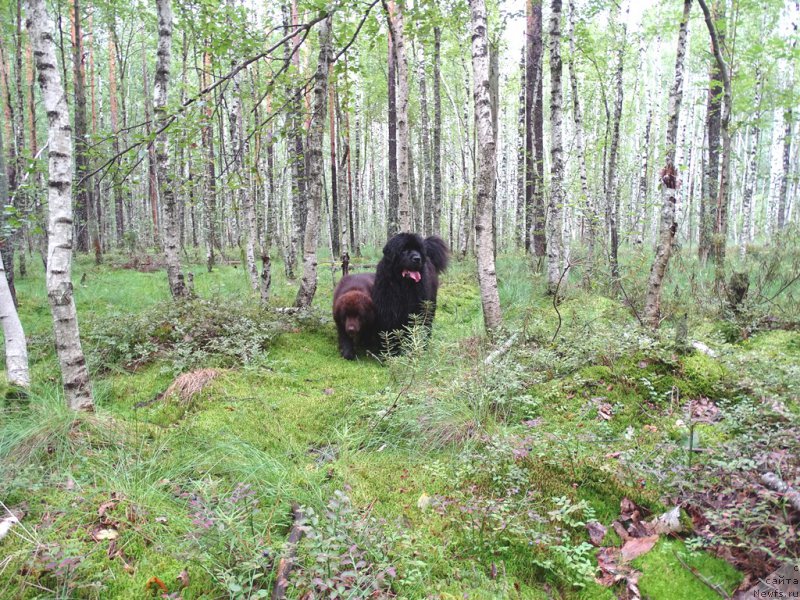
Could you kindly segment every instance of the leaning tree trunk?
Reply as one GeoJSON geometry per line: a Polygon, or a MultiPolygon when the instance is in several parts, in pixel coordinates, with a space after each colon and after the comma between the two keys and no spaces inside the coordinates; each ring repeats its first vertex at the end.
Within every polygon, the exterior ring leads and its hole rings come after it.
{"type": "Polygon", "coordinates": [[[406,52],[402,9],[400,5],[390,0],[388,10],[396,63],[397,75],[396,97],[397,103],[397,182],[398,189],[397,231],[410,231],[412,227],[411,195],[410,184],[408,100],[409,96],[408,81],[408,66],[406,52]]]}
{"type": "Polygon", "coordinates": [[[676,212],[678,176],[675,164],[675,155],[679,117],[683,88],[684,64],[689,17],[692,0],[684,0],[683,14],[679,29],[674,82],[670,92],[669,103],[668,122],[666,134],[666,150],[665,165],[661,173],[662,195],[662,207],[659,228],[659,240],[654,261],[650,270],[643,314],[644,322],[654,328],[658,326],[660,319],[660,302],[662,285],[670,257],[677,227],[676,212]]]}
{"type": "Polygon", "coordinates": [[[303,273],[294,305],[301,308],[310,306],[315,295],[317,284],[317,258],[316,251],[320,229],[322,200],[324,193],[324,168],[322,151],[326,113],[328,74],[331,50],[331,15],[319,24],[319,56],[313,91],[314,102],[307,147],[308,161],[308,189],[310,201],[305,233],[303,268],[303,273]]]}
{"type": "MultiPolygon", "coordinates": [[[[6,278],[2,260],[0,260],[0,320],[4,334],[6,365],[8,380],[12,385],[27,388],[31,385],[28,364],[26,338],[16,309],[15,302],[6,278]]],[[[6,166],[4,161],[3,138],[3,128],[0,126],[0,206],[6,206],[8,202],[8,190],[6,166]]]]}
{"type": "Polygon", "coordinates": [[[591,284],[594,267],[594,263],[596,228],[596,214],[593,199],[588,188],[588,182],[583,131],[582,115],[578,90],[578,83],[575,65],[575,54],[574,29],[575,11],[574,0],[569,1],[569,66],[573,105],[573,117],[575,128],[575,143],[579,169],[581,192],[585,205],[584,232],[587,249],[587,256],[584,271],[584,282],[587,287],[591,284]]]}
{"type": "Polygon", "coordinates": [[[55,345],[61,368],[65,396],[71,409],[91,411],[94,407],[89,376],[81,346],[71,275],[73,245],[72,180],[72,139],[69,115],[55,51],[53,23],[46,11],[44,0],[29,0],[27,27],[33,43],[45,111],[48,117],[49,179],[48,183],[49,229],[46,283],[54,325],[55,345]]]}
{"type": "Polygon", "coordinates": [[[502,321],[494,254],[494,244],[492,220],[495,179],[496,145],[489,89],[489,54],[485,0],[471,0],[473,81],[478,149],[477,182],[477,203],[475,223],[479,283],[486,331],[490,334],[502,325],[502,321]]]}
{"type": "Polygon", "coordinates": [[[560,50],[561,41],[560,26],[562,0],[552,0],[551,9],[550,40],[551,114],[551,192],[548,208],[546,257],[547,255],[547,281],[548,293],[556,294],[562,275],[562,243],[562,213],[564,201],[564,189],[563,185],[564,169],[562,139],[562,64],[560,50]]]}
{"type": "Polygon", "coordinates": [[[163,202],[164,253],[170,290],[173,298],[185,298],[188,294],[180,264],[179,216],[169,161],[169,142],[167,133],[168,117],[166,113],[167,97],[171,58],[172,30],[172,14],[170,0],[157,0],[158,24],[158,44],[154,86],[153,106],[158,130],[156,142],[157,175],[159,186],[160,196],[163,202]]]}

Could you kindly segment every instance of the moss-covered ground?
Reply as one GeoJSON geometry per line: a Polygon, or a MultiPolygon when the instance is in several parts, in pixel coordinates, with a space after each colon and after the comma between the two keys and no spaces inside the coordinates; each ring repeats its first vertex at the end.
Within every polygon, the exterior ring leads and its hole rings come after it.
{"type": "MultiPolygon", "coordinates": [[[[164,274],[93,265],[82,259],[75,267],[76,300],[98,404],[94,415],[73,415],[63,406],[41,271],[17,280],[19,311],[29,339],[34,386],[28,399],[4,399],[0,413],[0,501],[25,515],[0,543],[0,598],[140,598],[165,594],[183,598],[268,597],[291,522],[291,505],[303,507],[311,533],[301,545],[288,597],[399,598],[613,598],[621,589],[596,584],[596,548],[587,545],[586,520],[596,520],[609,528],[603,546],[621,543],[611,526],[625,497],[656,516],[671,506],[675,493],[669,469],[694,460],[689,442],[712,449],[732,434],[699,419],[690,431],[684,409],[693,399],[724,399],[743,387],[796,401],[789,408],[796,413],[799,334],[785,331],[756,334],[743,343],[723,342],[711,317],[690,315],[689,332],[715,349],[716,357],[679,348],[667,332],[656,338],[638,326],[635,315],[620,301],[571,287],[559,307],[563,325],[553,341],[558,318],[542,282],[521,257],[501,257],[499,269],[507,328],[498,341],[516,336],[508,352],[485,364],[492,347],[483,335],[478,292],[471,265],[456,263],[443,279],[433,336],[427,347],[383,363],[365,355],[353,363],[340,359],[328,308],[332,290],[330,273],[323,271],[313,313],[300,317],[262,310],[264,321],[279,323],[269,342],[249,350],[247,361],[223,360],[186,342],[137,362],[118,358],[138,342],[116,351],[112,346],[138,331],[139,320],[170,303],[164,274]],[[205,366],[222,368],[221,374],[192,399],[158,398],[179,372],[205,366]],[[340,557],[349,551],[358,556],[351,563],[340,557]],[[186,587],[177,577],[187,571],[186,587]]],[[[665,535],[652,550],[633,562],[644,598],[718,598],[710,583],[731,594],[742,574],[709,551],[685,542],[692,533],[665,535]]],[[[223,311],[234,311],[251,296],[243,269],[223,265],[210,274],[194,266],[196,293],[223,311]]],[[[295,287],[276,271],[271,307],[290,306],[295,287]]]]}

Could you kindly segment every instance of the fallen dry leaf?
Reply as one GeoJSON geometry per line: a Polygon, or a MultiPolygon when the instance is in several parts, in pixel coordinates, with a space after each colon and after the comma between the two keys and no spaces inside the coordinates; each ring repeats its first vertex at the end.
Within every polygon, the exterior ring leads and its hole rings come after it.
{"type": "Polygon", "coordinates": [[[623,562],[629,562],[651,550],[659,539],[659,535],[656,534],[651,536],[638,538],[632,538],[625,542],[621,550],[621,555],[623,562]]]}
{"type": "Polygon", "coordinates": [[[600,523],[596,521],[591,521],[586,524],[587,530],[589,534],[590,539],[590,543],[596,546],[600,546],[605,535],[607,531],[606,527],[600,523]]]}
{"type": "Polygon", "coordinates": [[[170,592],[162,580],[155,576],[153,576],[147,581],[145,586],[145,590],[149,592],[154,588],[157,588],[166,593],[170,592]]]}
{"type": "Polygon", "coordinates": [[[680,508],[676,506],[672,509],[653,519],[647,523],[648,527],[656,534],[666,534],[678,532],[682,530],[682,526],[680,522],[680,508]]]}
{"type": "Polygon", "coordinates": [[[115,507],[118,501],[117,499],[111,499],[100,504],[98,508],[98,517],[104,517],[107,512],[115,507]]]}
{"type": "Polygon", "coordinates": [[[332,388],[325,388],[323,391],[324,394],[328,396],[329,396],[334,394],[334,389],[332,388]]]}

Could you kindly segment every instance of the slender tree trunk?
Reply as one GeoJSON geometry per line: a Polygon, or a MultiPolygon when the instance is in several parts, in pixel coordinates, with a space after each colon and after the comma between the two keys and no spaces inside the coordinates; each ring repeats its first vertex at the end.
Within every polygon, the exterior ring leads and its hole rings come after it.
{"type": "Polygon", "coordinates": [[[439,235],[441,231],[442,191],[442,163],[441,140],[441,123],[442,119],[441,106],[441,75],[440,71],[441,53],[441,30],[438,26],[434,28],[433,82],[433,90],[434,112],[432,139],[433,169],[433,214],[432,233],[439,235]]]}
{"type": "Polygon", "coordinates": [[[661,173],[662,197],[662,207],[659,228],[659,239],[655,257],[649,275],[643,317],[645,322],[653,328],[658,326],[660,319],[660,302],[662,285],[671,253],[677,227],[676,214],[678,175],[675,165],[675,156],[680,108],[683,90],[684,62],[689,18],[692,0],[684,0],[684,8],[679,30],[674,82],[670,92],[666,138],[666,150],[665,165],[661,173]]]}
{"type": "Polygon", "coordinates": [[[615,73],[615,81],[616,91],[613,118],[611,144],[609,153],[607,174],[608,178],[608,187],[606,191],[606,202],[609,218],[610,234],[609,238],[610,244],[609,250],[612,276],[615,286],[619,279],[618,253],[619,241],[618,221],[619,217],[619,180],[617,163],[619,148],[620,127],[621,123],[623,103],[623,83],[624,55],[626,39],[626,27],[618,10],[616,28],[622,28],[617,53],[617,63],[615,73]]]}
{"type": "Polygon", "coordinates": [[[490,97],[489,49],[485,0],[471,0],[473,82],[474,86],[474,102],[477,125],[478,146],[477,203],[475,224],[479,282],[486,330],[490,334],[502,325],[502,321],[495,264],[492,220],[495,180],[496,146],[490,97]]]}
{"type": "MultiPolygon", "coordinates": [[[[729,128],[731,112],[732,96],[729,69],[723,56],[721,45],[721,38],[714,23],[714,19],[707,5],[705,0],[697,0],[703,12],[710,37],[718,73],[723,85],[722,112],[720,121],[722,141],[721,169],[719,183],[719,188],[716,200],[716,220],[712,245],[712,249],[715,260],[715,279],[719,285],[724,281],[724,263],[726,251],[728,227],[728,211],[730,200],[730,179],[731,137],[729,128]]],[[[721,18],[724,20],[724,11],[721,18]]]]}
{"type": "Polygon", "coordinates": [[[525,175],[526,155],[526,126],[527,122],[526,99],[526,59],[527,47],[523,45],[520,63],[520,84],[517,132],[517,153],[516,174],[517,178],[516,201],[516,209],[515,213],[516,221],[515,239],[517,248],[524,248],[526,244],[526,206],[525,185],[526,179],[525,175]]]}
{"type": "MultiPolygon", "coordinates": [[[[264,305],[268,304],[271,288],[271,250],[273,238],[277,236],[277,215],[279,206],[274,178],[274,131],[272,121],[267,126],[266,137],[267,135],[266,152],[267,156],[266,165],[267,188],[266,199],[267,197],[265,219],[266,229],[262,246],[261,301],[264,305]]],[[[271,96],[267,96],[267,112],[271,112],[271,96]]]]}
{"type": "Polygon", "coordinates": [[[562,276],[563,241],[562,236],[562,213],[564,201],[564,191],[563,184],[564,170],[562,140],[562,64],[560,51],[561,41],[560,25],[562,0],[552,0],[551,9],[550,44],[551,112],[551,191],[548,209],[547,232],[547,272],[548,292],[555,295],[562,276]]]}
{"type": "Polygon", "coordinates": [[[429,125],[425,54],[424,47],[421,47],[418,66],[420,113],[420,120],[422,155],[421,167],[419,171],[422,185],[422,191],[420,203],[424,210],[423,230],[427,236],[436,233],[433,228],[433,217],[434,205],[432,197],[432,170],[429,125]]]}
{"type": "Polygon", "coordinates": [[[153,106],[156,125],[160,131],[157,136],[156,143],[157,173],[160,193],[164,206],[164,252],[167,269],[168,282],[173,298],[183,298],[188,296],[180,261],[179,224],[173,178],[170,170],[169,151],[169,142],[166,126],[168,117],[166,111],[171,63],[172,28],[172,13],[170,0],[157,0],[158,24],[158,44],[154,86],[153,106]]]}
{"type": "Polygon", "coordinates": [[[303,269],[303,274],[295,301],[295,306],[302,308],[310,306],[316,293],[317,283],[317,258],[316,251],[320,227],[322,200],[324,193],[324,169],[322,149],[325,124],[327,93],[327,78],[331,55],[331,16],[327,16],[319,25],[319,56],[313,91],[314,102],[308,140],[308,177],[310,202],[305,234],[303,269]]]}
{"type": "MultiPolygon", "coordinates": [[[[722,81],[718,63],[713,57],[709,72],[709,85],[706,116],[707,124],[708,154],[704,179],[703,193],[701,197],[700,212],[700,238],[698,248],[698,254],[701,261],[705,263],[709,256],[713,256],[714,248],[713,238],[718,219],[717,204],[719,192],[720,170],[720,150],[722,89],[722,81]]],[[[715,19],[722,5],[716,0],[713,7],[715,19]]],[[[720,18],[724,18],[724,13],[720,18]]]]}
{"type": "Polygon", "coordinates": [[[574,38],[574,31],[575,11],[574,0],[569,0],[569,66],[573,105],[573,118],[575,129],[575,143],[578,162],[582,200],[585,206],[584,233],[584,239],[587,251],[587,257],[584,272],[584,282],[587,287],[591,284],[594,269],[595,245],[597,218],[593,198],[589,191],[584,143],[582,114],[578,89],[578,81],[574,58],[576,54],[574,38]]]}
{"type": "Polygon", "coordinates": [[[388,59],[387,82],[388,104],[388,200],[387,223],[387,235],[392,237],[399,229],[399,207],[397,141],[397,93],[396,54],[390,15],[389,19],[390,25],[388,32],[388,59]]]}
{"type": "Polygon", "coordinates": [[[89,377],[81,346],[71,278],[73,240],[72,189],[72,137],[65,92],[61,82],[53,39],[54,31],[53,23],[46,11],[44,0],[29,0],[27,27],[33,43],[43,100],[49,123],[48,143],[49,165],[48,199],[49,213],[49,237],[46,282],[54,325],[55,345],[61,368],[64,391],[68,404],[72,409],[90,411],[94,408],[89,377]]]}
{"type": "Polygon", "coordinates": [[[411,193],[410,184],[408,100],[409,96],[408,79],[408,70],[402,8],[392,0],[389,0],[388,12],[396,63],[397,75],[396,97],[397,103],[397,176],[397,229],[392,234],[402,231],[410,231],[412,227],[411,193]]]}
{"type": "Polygon", "coordinates": [[[783,153],[782,168],[778,198],[777,217],[777,226],[778,230],[784,229],[788,221],[787,200],[788,183],[790,172],[790,162],[792,139],[793,112],[791,107],[786,110],[784,117],[785,127],[785,131],[783,139],[783,153]]]}
{"type": "MultiPolygon", "coordinates": [[[[208,272],[212,271],[215,264],[215,248],[217,244],[217,232],[216,177],[213,124],[213,111],[210,101],[205,108],[201,136],[201,141],[205,154],[204,201],[204,211],[206,254],[206,264],[208,272]]],[[[211,65],[211,57],[207,47],[203,55],[203,67],[201,79],[201,87],[206,88],[209,84],[211,65]]]]}
{"type": "Polygon", "coordinates": [[[757,164],[758,146],[760,138],[761,96],[761,87],[760,72],[757,72],[754,105],[756,109],[753,126],[750,133],[750,143],[746,168],[747,176],[742,202],[742,234],[740,240],[740,257],[745,258],[747,247],[753,240],[753,195],[757,178],[757,164]]]}
{"type": "MultiPolygon", "coordinates": [[[[161,245],[160,234],[159,212],[158,161],[155,144],[148,144],[147,148],[148,156],[148,193],[150,214],[152,225],[153,236],[152,241],[155,249],[159,250],[161,245]]],[[[147,65],[148,54],[143,47],[142,60],[143,89],[144,95],[145,131],[148,138],[152,133],[152,114],[151,97],[149,87],[149,75],[147,65]]]]}
{"type": "Polygon", "coordinates": [[[543,83],[542,0],[528,0],[527,6],[526,63],[526,163],[525,167],[526,177],[526,225],[528,229],[525,248],[539,258],[546,254],[546,245],[544,193],[544,161],[543,124],[544,120],[543,99],[543,83]]]}
{"type": "MultiPolygon", "coordinates": [[[[108,45],[109,85],[109,94],[110,116],[112,132],[112,150],[116,156],[120,151],[118,109],[118,94],[116,68],[116,54],[113,39],[109,36],[108,45]]],[[[117,246],[122,247],[124,239],[125,231],[122,185],[119,179],[119,169],[115,167],[112,173],[112,184],[114,196],[117,246]]]]}
{"type": "MultiPolygon", "coordinates": [[[[27,389],[30,385],[30,376],[28,367],[27,346],[25,335],[16,308],[15,299],[12,295],[6,278],[2,260],[0,260],[0,300],[0,320],[4,334],[7,377],[10,384],[27,389]]],[[[0,126],[0,201],[4,207],[8,202],[8,195],[7,174],[4,156],[3,130],[0,126]]]]}
{"type": "Polygon", "coordinates": [[[339,181],[337,170],[336,136],[335,115],[335,85],[331,80],[332,68],[328,75],[328,103],[329,121],[330,161],[331,175],[330,179],[331,197],[331,224],[330,231],[332,254],[332,261],[341,256],[340,241],[339,181]]]}

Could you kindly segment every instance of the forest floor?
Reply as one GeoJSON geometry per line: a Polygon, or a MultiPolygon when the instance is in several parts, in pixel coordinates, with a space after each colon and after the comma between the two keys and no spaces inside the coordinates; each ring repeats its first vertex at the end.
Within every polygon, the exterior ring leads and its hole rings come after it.
{"type": "MultiPolygon", "coordinates": [[[[657,335],[640,328],[633,310],[614,298],[570,286],[557,310],[523,257],[500,258],[501,297],[508,327],[494,347],[483,336],[479,296],[471,265],[457,262],[443,278],[433,336],[427,347],[413,334],[407,355],[384,360],[339,358],[330,310],[333,277],[323,269],[314,311],[302,317],[261,309],[251,297],[243,269],[223,265],[210,274],[194,264],[197,300],[179,308],[170,301],[164,272],[109,259],[103,267],[80,259],[74,273],[80,325],[98,403],[95,415],[74,415],[63,406],[41,265],[17,282],[20,315],[28,336],[34,386],[29,398],[0,400],[0,501],[21,519],[0,542],[0,598],[253,598],[270,597],[292,523],[292,505],[300,506],[302,533],[287,598],[615,598],[722,598],[798,555],[797,512],[760,478],[768,471],[795,487],[800,481],[800,333],[786,329],[799,315],[780,313],[781,329],[742,331],[741,319],[723,317],[714,303],[690,296],[709,285],[677,276],[664,298],[672,316],[657,335]],[[678,505],[684,510],[656,527],[651,521],[678,505]],[[166,394],[176,376],[188,373],[166,394]]],[[[290,306],[296,288],[275,272],[273,306],[290,306]]],[[[639,294],[636,282],[629,282],[628,296],[639,294]]]]}

